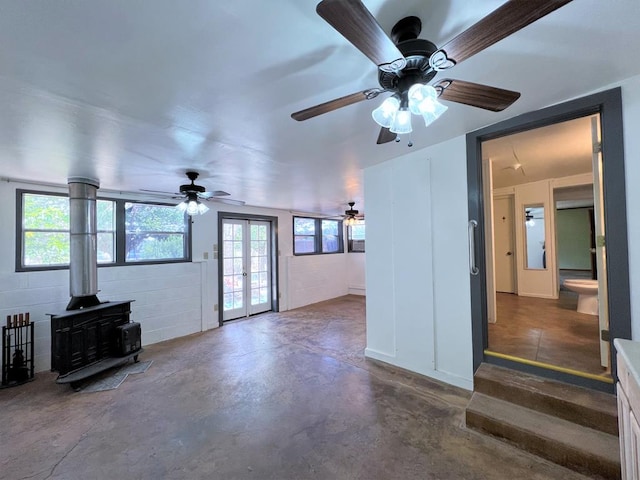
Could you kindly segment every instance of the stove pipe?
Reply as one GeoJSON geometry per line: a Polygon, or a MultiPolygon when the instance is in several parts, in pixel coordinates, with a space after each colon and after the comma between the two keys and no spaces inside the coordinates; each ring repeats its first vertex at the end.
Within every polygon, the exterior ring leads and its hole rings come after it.
{"type": "Polygon", "coordinates": [[[97,224],[96,201],[99,184],[97,180],[81,177],[72,177],[68,179],[70,212],[70,262],[69,271],[71,299],[65,310],[74,310],[97,305],[101,303],[97,297],[97,224]]]}

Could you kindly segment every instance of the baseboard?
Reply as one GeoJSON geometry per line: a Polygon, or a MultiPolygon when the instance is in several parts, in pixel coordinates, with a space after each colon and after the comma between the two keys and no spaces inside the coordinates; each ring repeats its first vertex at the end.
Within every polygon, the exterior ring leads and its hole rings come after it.
{"type": "Polygon", "coordinates": [[[423,371],[417,371],[413,368],[411,368],[403,362],[398,360],[396,357],[370,348],[365,348],[365,357],[380,361],[418,374],[451,385],[470,391],[473,391],[473,380],[460,377],[449,373],[431,369],[426,369],[423,371]]]}

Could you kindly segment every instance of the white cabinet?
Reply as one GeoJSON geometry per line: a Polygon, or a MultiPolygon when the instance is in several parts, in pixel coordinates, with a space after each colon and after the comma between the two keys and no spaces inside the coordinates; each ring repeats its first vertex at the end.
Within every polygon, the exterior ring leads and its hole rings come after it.
{"type": "Polygon", "coordinates": [[[618,413],[622,480],[635,480],[640,479],[640,425],[638,421],[640,414],[640,366],[640,342],[617,339],[613,341],[617,351],[618,380],[617,391],[618,413]]]}

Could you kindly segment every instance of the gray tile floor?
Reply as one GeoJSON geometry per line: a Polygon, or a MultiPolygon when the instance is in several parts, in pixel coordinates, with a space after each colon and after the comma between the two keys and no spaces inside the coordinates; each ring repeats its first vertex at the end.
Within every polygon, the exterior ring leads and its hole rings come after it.
{"type": "Polygon", "coordinates": [[[364,298],[349,296],[280,314],[271,313],[226,324],[223,328],[146,347],[140,361],[153,360],[153,365],[142,375],[131,375],[118,389],[88,394],[74,392],[67,386],[56,385],[54,373],[37,374],[35,382],[0,391],[0,479],[347,479],[578,479],[587,478],[463,427],[464,409],[471,393],[365,359],[363,353],[365,339],[364,298]]]}

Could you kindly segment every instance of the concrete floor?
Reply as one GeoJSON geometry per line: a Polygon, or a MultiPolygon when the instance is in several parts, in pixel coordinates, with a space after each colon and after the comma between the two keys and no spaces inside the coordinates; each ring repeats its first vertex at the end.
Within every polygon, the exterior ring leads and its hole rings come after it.
{"type": "Polygon", "coordinates": [[[54,373],[40,373],[32,383],[0,391],[0,478],[5,479],[342,479],[582,479],[587,478],[464,428],[463,417],[470,393],[363,358],[365,339],[364,298],[348,296],[280,314],[271,313],[226,324],[223,328],[146,347],[139,360],[154,360],[145,374],[131,375],[118,389],[95,393],[75,393],[67,386],[56,385],[54,373]]]}

